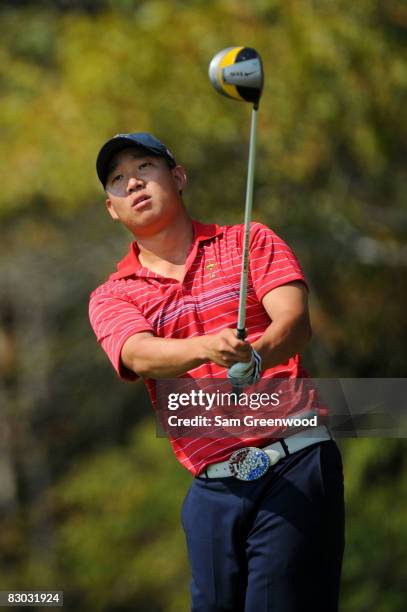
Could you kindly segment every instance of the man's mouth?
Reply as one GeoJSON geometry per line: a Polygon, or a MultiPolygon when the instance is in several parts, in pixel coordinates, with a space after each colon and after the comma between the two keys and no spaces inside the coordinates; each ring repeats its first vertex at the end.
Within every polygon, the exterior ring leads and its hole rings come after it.
{"type": "Polygon", "coordinates": [[[132,203],[132,208],[140,208],[145,204],[151,200],[151,196],[147,194],[142,194],[135,198],[132,203]]]}

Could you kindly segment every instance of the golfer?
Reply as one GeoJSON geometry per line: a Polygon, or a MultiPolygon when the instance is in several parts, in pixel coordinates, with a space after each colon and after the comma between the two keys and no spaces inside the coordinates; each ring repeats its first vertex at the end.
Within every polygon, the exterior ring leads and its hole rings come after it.
{"type": "MultiPolygon", "coordinates": [[[[247,339],[239,340],[235,331],[239,296],[243,225],[220,226],[192,220],[182,200],[188,177],[165,145],[147,132],[117,135],[103,145],[97,157],[97,173],[106,193],[106,208],[112,219],[124,225],[133,236],[128,253],[117,265],[117,269],[90,297],[90,320],[97,338],[120,378],[130,381],[143,378],[155,405],[158,379],[226,379],[243,390],[260,379],[260,383],[277,378],[298,383],[307,376],[298,356],[311,337],[307,300],[308,289],[298,261],[288,246],[271,230],[258,222],[251,225],[247,311],[247,339]]],[[[322,424],[311,434],[307,429],[280,439],[270,427],[260,438],[249,431],[241,436],[170,438],[178,461],[195,476],[181,510],[192,574],[191,591],[193,612],[337,612],[344,539],[343,482],[341,456],[329,430],[322,424]]]]}

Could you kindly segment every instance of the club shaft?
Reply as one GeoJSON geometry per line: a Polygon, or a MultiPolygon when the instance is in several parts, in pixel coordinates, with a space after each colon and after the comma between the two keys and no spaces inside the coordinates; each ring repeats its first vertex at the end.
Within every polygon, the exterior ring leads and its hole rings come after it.
{"type": "Polygon", "coordinates": [[[243,339],[246,337],[245,323],[246,319],[247,286],[248,276],[249,250],[250,226],[252,211],[255,161],[256,145],[257,117],[257,108],[253,107],[251,117],[250,138],[249,149],[248,166],[245,207],[244,224],[244,232],[243,253],[241,273],[237,332],[238,338],[243,339]]]}

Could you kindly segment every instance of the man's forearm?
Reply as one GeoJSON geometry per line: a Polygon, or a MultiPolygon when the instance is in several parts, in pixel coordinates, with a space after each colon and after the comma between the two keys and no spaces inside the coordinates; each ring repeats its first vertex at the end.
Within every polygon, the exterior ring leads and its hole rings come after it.
{"type": "Polygon", "coordinates": [[[233,363],[250,361],[252,351],[249,343],[238,339],[235,329],[226,328],[215,334],[208,334],[185,339],[159,338],[154,336],[149,332],[142,332],[131,337],[126,341],[122,349],[121,356],[122,363],[129,369],[143,377],[156,379],[177,377],[196,367],[208,362],[212,362],[222,367],[229,368],[233,363]]]}
{"type": "Polygon", "coordinates": [[[142,377],[155,379],[176,377],[183,374],[189,370],[200,365],[206,361],[202,343],[202,337],[198,337],[185,339],[166,339],[150,336],[140,340],[133,354],[128,356],[125,365],[142,377]]]}
{"type": "Polygon", "coordinates": [[[303,350],[311,337],[312,332],[308,314],[304,314],[304,316],[299,318],[295,318],[289,313],[285,316],[280,316],[278,320],[271,323],[260,338],[252,343],[253,348],[259,353],[262,359],[262,369],[264,370],[286,362],[291,357],[303,350]]]}

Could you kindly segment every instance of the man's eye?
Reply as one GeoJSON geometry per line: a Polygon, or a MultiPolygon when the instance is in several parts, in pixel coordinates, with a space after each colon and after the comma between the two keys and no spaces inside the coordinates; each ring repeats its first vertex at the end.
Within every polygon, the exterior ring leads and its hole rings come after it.
{"type": "Polygon", "coordinates": [[[151,165],[151,162],[144,162],[139,165],[139,169],[144,169],[146,166],[151,165]]]}
{"type": "Polygon", "coordinates": [[[115,176],[111,179],[111,183],[116,183],[122,179],[123,177],[123,175],[121,174],[119,174],[115,176]]]}

